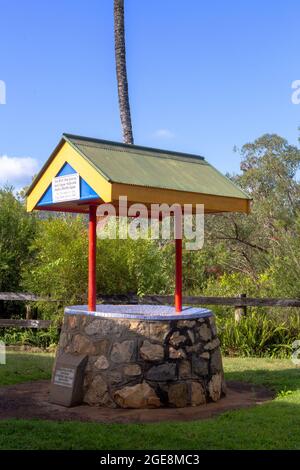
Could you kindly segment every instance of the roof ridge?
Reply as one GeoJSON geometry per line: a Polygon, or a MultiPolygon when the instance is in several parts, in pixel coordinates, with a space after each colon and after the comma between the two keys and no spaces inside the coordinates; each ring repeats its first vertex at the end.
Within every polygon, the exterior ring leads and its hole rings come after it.
{"type": "MultiPolygon", "coordinates": [[[[197,164],[209,164],[203,157],[195,157],[197,156],[192,157],[188,154],[176,155],[169,154],[169,152],[163,155],[158,152],[155,156],[149,150],[148,154],[144,153],[139,149],[128,149],[132,152],[129,152],[134,154],[149,158],[159,158],[180,161],[185,161],[189,160],[190,163],[197,164]]],[[[102,150],[113,151],[123,153],[125,153],[129,150],[126,148],[120,148],[111,146],[109,145],[103,145],[102,150]]],[[[83,147],[98,148],[91,143],[82,144],[83,147]]],[[[74,146],[78,147],[77,144],[71,141],[74,146]]]]}
{"type": "Polygon", "coordinates": [[[76,139],[91,143],[96,143],[109,146],[120,148],[121,146],[122,151],[131,150],[139,150],[143,151],[154,152],[168,155],[181,156],[200,160],[205,161],[205,157],[200,155],[182,152],[171,150],[161,149],[157,148],[125,143],[107,140],[81,136],[73,134],[63,133],[63,137],[69,140],[76,139]]]}

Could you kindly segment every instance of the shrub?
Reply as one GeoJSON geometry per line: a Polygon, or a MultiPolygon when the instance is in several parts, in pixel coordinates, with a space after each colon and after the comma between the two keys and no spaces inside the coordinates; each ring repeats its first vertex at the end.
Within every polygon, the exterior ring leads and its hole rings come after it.
{"type": "Polygon", "coordinates": [[[0,291],[8,291],[12,292],[20,290],[21,271],[27,267],[30,257],[30,246],[35,235],[36,223],[35,218],[27,213],[21,200],[13,194],[13,188],[2,188],[0,191],[0,291]]]}
{"type": "Polygon", "coordinates": [[[15,328],[0,328],[0,341],[2,341],[7,345],[21,346],[25,346],[37,347],[45,349],[50,347],[54,347],[58,343],[59,337],[59,332],[58,327],[54,326],[46,330],[27,329],[15,328]]]}
{"type": "Polygon", "coordinates": [[[291,314],[285,322],[280,315],[274,315],[262,312],[250,312],[237,324],[234,319],[231,310],[231,315],[217,313],[217,322],[218,332],[224,354],[228,355],[251,356],[263,357],[264,356],[284,358],[290,356],[292,349],[292,344],[296,339],[300,339],[300,318],[298,314],[291,314]]]}

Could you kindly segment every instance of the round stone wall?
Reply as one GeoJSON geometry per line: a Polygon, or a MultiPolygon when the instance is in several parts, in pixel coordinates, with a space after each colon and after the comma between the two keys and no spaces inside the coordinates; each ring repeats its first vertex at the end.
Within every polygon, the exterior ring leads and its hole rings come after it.
{"type": "Polygon", "coordinates": [[[217,334],[214,317],[209,310],[198,309],[198,318],[187,318],[181,315],[173,316],[169,319],[157,319],[152,321],[149,317],[141,318],[111,318],[77,311],[70,308],[66,312],[57,353],[57,357],[62,353],[83,354],[88,356],[84,382],[84,402],[93,406],[132,408],[154,408],[162,406],[177,407],[196,406],[204,404],[209,401],[218,401],[225,392],[225,386],[219,340],[217,334]]]}

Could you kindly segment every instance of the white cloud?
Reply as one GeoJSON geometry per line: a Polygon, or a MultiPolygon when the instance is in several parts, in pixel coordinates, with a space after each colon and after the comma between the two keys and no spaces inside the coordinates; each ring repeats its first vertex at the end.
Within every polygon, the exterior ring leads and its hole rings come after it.
{"type": "Polygon", "coordinates": [[[171,131],[170,130],[165,128],[160,128],[162,129],[159,129],[154,132],[154,136],[155,138],[166,139],[171,139],[175,137],[175,134],[171,131]]]}
{"type": "Polygon", "coordinates": [[[13,185],[17,189],[19,189],[31,182],[33,176],[36,174],[39,167],[39,164],[37,160],[29,157],[10,157],[5,155],[0,157],[0,186],[6,184],[13,185]]]}

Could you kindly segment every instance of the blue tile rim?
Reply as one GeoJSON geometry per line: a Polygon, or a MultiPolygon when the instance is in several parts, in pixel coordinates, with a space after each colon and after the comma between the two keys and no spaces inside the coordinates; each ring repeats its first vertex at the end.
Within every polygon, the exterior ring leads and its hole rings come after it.
{"type": "Polygon", "coordinates": [[[100,304],[96,306],[96,311],[88,311],[88,305],[81,305],[69,306],[65,308],[65,314],[74,315],[84,315],[102,318],[135,319],[147,321],[154,321],[183,320],[204,318],[212,316],[213,312],[208,309],[195,307],[183,306],[183,309],[181,313],[176,313],[175,307],[171,306],[153,305],[144,304],[124,305],[100,304]]]}

